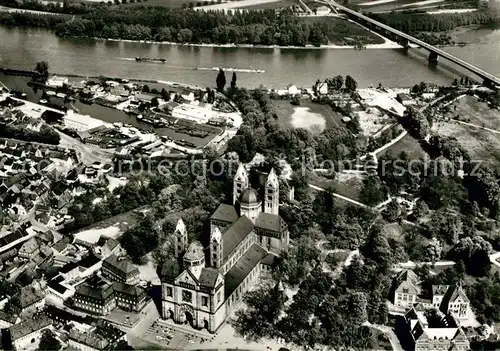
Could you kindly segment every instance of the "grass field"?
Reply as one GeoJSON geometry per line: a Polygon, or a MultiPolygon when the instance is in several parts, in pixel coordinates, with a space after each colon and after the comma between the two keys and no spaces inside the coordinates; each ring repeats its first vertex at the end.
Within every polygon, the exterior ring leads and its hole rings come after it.
{"type": "MultiPolygon", "coordinates": [[[[324,125],[324,128],[333,128],[338,127],[341,123],[342,116],[331,109],[331,106],[314,103],[308,100],[301,101],[301,105],[298,107],[291,104],[289,100],[273,100],[273,105],[278,116],[278,121],[283,125],[289,127],[298,127],[297,123],[301,124],[305,121],[296,121],[300,117],[296,115],[297,110],[310,113],[313,119],[310,124],[310,128],[305,128],[317,133],[314,125],[318,123],[324,125]],[[317,118],[322,118],[324,122],[320,122],[317,118]]],[[[304,114],[302,119],[307,119],[308,115],[304,114]]]]}
{"type": "Polygon", "coordinates": [[[452,118],[457,115],[459,115],[461,120],[465,118],[470,119],[470,123],[500,131],[500,111],[496,109],[491,109],[487,103],[479,101],[477,97],[473,96],[465,96],[449,106],[451,111],[447,117],[452,118]]]}
{"type": "MultiPolygon", "coordinates": [[[[469,153],[473,160],[480,161],[496,165],[500,165],[500,135],[496,133],[471,126],[469,126],[452,121],[448,122],[441,122],[433,127],[440,135],[456,137],[460,143],[469,153]]],[[[467,96],[450,105],[450,111],[446,117],[453,118],[458,114],[462,120],[466,118],[471,120],[469,123],[500,131],[500,111],[495,109],[490,109],[486,103],[478,101],[477,97],[467,96]]]]}
{"type": "Polygon", "coordinates": [[[319,17],[305,17],[304,20],[310,23],[324,23],[328,28],[327,37],[331,44],[340,45],[371,44],[381,44],[385,42],[383,38],[376,34],[371,32],[357,24],[341,18],[329,16],[325,17],[317,16],[319,17]]]}
{"type": "Polygon", "coordinates": [[[401,152],[404,151],[408,154],[410,159],[417,159],[421,156],[426,154],[418,141],[409,135],[407,135],[398,142],[393,145],[387,149],[377,154],[377,157],[380,157],[390,152],[393,156],[398,157],[401,152]]]}
{"type": "Polygon", "coordinates": [[[326,189],[330,187],[334,188],[336,193],[354,200],[359,201],[360,193],[363,186],[363,182],[362,179],[354,177],[346,177],[343,175],[339,176],[334,180],[323,177],[319,175],[314,175],[311,179],[311,184],[321,188],[326,189]]]}
{"type": "Polygon", "coordinates": [[[441,122],[433,127],[433,130],[443,136],[447,136],[456,137],[463,148],[468,151],[472,160],[479,161],[486,164],[500,165],[500,140],[499,135],[492,132],[453,122],[441,122]]]}

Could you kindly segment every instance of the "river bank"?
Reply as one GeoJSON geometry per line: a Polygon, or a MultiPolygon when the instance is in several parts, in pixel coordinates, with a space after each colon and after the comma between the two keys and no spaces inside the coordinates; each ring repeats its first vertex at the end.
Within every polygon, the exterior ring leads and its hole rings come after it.
{"type": "MultiPolygon", "coordinates": [[[[198,43],[183,43],[164,41],[131,40],[125,39],[114,39],[93,37],[92,40],[101,41],[119,42],[130,43],[137,43],[155,45],[164,45],[188,47],[224,48],[231,48],[270,49],[291,49],[296,50],[327,49],[355,49],[358,47],[354,45],[341,45],[331,44],[316,46],[309,44],[305,46],[290,46],[268,45],[240,44],[220,44],[198,43]]],[[[400,49],[402,46],[386,38],[384,38],[387,42],[380,44],[368,44],[361,46],[365,49],[400,49]]]]}

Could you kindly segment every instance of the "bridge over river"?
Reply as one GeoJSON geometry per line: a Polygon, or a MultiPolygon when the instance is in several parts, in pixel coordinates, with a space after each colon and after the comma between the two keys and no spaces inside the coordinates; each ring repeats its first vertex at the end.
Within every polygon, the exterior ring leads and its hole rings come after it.
{"type": "Polygon", "coordinates": [[[433,63],[437,63],[438,57],[442,57],[471,72],[483,79],[485,85],[492,87],[499,88],[500,86],[500,78],[497,77],[474,65],[467,62],[436,47],[407,34],[393,28],[355,11],[349,8],[339,4],[332,0],[328,0],[331,6],[338,11],[343,12],[358,22],[368,24],[368,25],[382,30],[386,35],[398,38],[398,42],[404,47],[408,47],[411,42],[429,51],[429,61],[433,63]]]}

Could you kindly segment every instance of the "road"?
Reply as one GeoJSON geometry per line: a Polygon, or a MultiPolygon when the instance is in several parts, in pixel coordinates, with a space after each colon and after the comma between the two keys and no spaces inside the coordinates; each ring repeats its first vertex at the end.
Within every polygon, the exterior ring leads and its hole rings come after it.
{"type": "Polygon", "coordinates": [[[79,161],[85,163],[83,164],[89,165],[95,162],[108,163],[112,160],[113,156],[112,153],[83,143],[78,140],[58,131],[60,138],[60,142],[59,146],[65,147],[73,149],[77,152],[79,157],[79,161]]]}

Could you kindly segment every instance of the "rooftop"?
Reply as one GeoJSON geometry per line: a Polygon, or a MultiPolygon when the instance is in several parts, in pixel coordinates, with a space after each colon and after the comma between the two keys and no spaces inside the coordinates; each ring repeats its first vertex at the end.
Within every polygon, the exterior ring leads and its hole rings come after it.
{"type": "Polygon", "coordinates": [[[18,294],[19,294],[20,307],[23,309],[28,307],[43,299],[46,295],[41,291],[37,289],[32,286],[26,286],[22,288],[18,294]]]}
{"type": "Polygon", "coordinates": [[[227,299],[234,291],[243,281],[247,276],[263,258],[267,256],[267,251],[258,245],[254,243],[249,249],[238,261],[225,275],[225,298],[227,299]]]}
{"type": "Polygon", "coordinates": [[[128,274],[136,272],[138,273],[138,268],[131,263],[128,259],[120,257],[115,256],[117,255],[111,254],[105,261],[104,259],[103,265],[109,265],[124,273],[124,274],[128,274]]]}
{"type": "Polygon", "coordinates": [[[254,225],[248,217],[242,216],[236,220],[223,235],[223,258],[226,259],[229,255],[246,236],[254,229],[254,225]]]}
{"type": "Polygon", "coordinates": [[[238,215],[234,206],[226,204],[220,204],[216,210],[212,215],[210,218],[212,220],[216,220],[220,221],[233,223],[238,219],[238,215]]]}
{"type": "Polygon", "coordinates": [[[34,318],[27,319],[18,324],[13,325],[9,329],[11,333],[11,338],[13,341],[23,337],[32,333],[36,331],[47,327],[53,323],[45,314],[40,314],[33,317],[34,318]]]}

